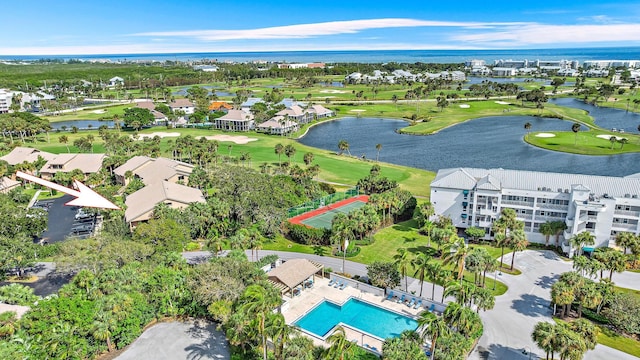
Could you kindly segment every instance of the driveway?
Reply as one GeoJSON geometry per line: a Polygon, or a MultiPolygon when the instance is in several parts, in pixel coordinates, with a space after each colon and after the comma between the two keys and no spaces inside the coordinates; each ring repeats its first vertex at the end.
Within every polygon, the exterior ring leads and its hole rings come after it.
{"type": "Polygon", "coordinates": [[[215,323],[202,320],[165,323],[160,323],[148,329],[121,354],[115,359],[122,360],[157,360],[230,359],[229,345],[223,333],[217,330],[215,323]]]}
{"type": "MultiPolygon", "coordinates": [[[[515,276],[503,274],[497,277],[510,287],[505,294],[497,297],[494,309],[480,313],[484,324],[484,333],[469,359],[530,359],[545,358],[545,352],[538,348],[530,337],[536,323],[542,321],[552,322],[552,314],[550,290],[552,285],[562,273],[572,270],[572,262],[563,260],[552,251],[532,251],[517,252],[516,259],[516,266],[522,271],[521,275],[515,276]],[[527,352],[532,351],[531,358],[527,352]],[[528,354],[522,354],[524,349],[528,354]]],[[[632,356],[598,344],[595,350],[587,352],[584,359],[589,360],[604,360],[615,359],[619,360],[636,359],[632,356]]]]}

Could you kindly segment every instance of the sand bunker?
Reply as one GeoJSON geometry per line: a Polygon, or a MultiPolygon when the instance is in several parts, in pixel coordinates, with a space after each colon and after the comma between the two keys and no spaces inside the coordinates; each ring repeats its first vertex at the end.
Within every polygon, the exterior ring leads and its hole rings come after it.
{"type": "Polygon", "coordinates": [[[346,91],[331,89],[329,90],[322,90],[318,92],[323,93],[337,94],[346,93],[346,91]]]}
{"type": "Polygon", "coordinates": [[[92,113],[97,114],[103,114],[107,112],[107,110],[103,109],[100,109],[92,111],[92,113]]]}
{"type": "MultiPolygon", "coordinates": [[[[232,142],[236,144],[246,144],[253,141],[257,141],[259,139],[255,138],[250,138],[246,136],[242,136],[222,135],[214,135],[212,136],[204,136],[205,139],[210,140],[215,140],[223,142],[232,142]]],[[[198,139],[202,138],[202,136],[197,136],[196,139],[198,139]]]]}
{"type": "Polygon", "coordinates": [[[546,138],[551,138],[556,136],[555,134],[549,133],[539,133],[535,135],[535,137],[546,138]]]}
{"type": "Polygon", "coordinates": [[[615,140],[620,140],[624,138],[625,137],[614,136],[616,135],[612,135],[600,134],[602,135],[597,135],[598,138],[607,139],[605,140],[610,140],[611,137],[615,137],[617,139],[615,140]]]}
{"type": "Polygon", "coordinates": [[[470,108],[470,105],[466,104],[460,104],[459,107],[464,109],[469,108],[470,108]]]}
{"type": "MultiPolygon", "coordinates": [[[[145,134],[138,134],[138,139],[141,140],[147,138],[153,138],[157,136],[161,138],[168,137],[178,137],[182,134],[175,132],[153,132],[155,133],[145,134]]],[[[134,138],[133,134],[131,137],[134,138]]]]}
{"type": "Polygon", "coordinates": [[[354,112],[359,112],[357,113],[361,112],[365,112],[367,110],[361,109],[353,109],[349,111],[354,112]]]}
{"type": "Polygon", "coordinates": [[[504,105],[508,105],[510,104],[509,102],[499,101],[495,101],[496,104],[504,105]]]}

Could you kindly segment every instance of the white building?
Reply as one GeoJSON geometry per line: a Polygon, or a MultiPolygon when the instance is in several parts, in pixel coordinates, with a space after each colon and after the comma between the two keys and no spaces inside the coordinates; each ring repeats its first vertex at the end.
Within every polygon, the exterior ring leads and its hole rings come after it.
{"type": "Polygon", "coordinates": [[[517,69],[512,67],[494,67],[492,70],[492,75],[495,76],[507,76],[512,77],[510,76],[515,76],[517,72],[517,69]]]}
{"type": "Polygon", "coordinates": [[[120,77],[117,76],[110,79],[109,80],[108,87],[112,87],[111,88],[115,87],[119,85],[124,85],[124,79],[120,77]]]}
{"type": "Polygon", "coordinates": [[[585,69],[594,68],[601,69],[605,69],[614,67],[635,68],[640,68],[640,60],[587,60],[589,61],[584,61],[583,66],[585,69]]]}
{"type": "Polygon", "coordinates": [[[9,110],[12,103],[13,93],[5,90],[4,89],[0,89],[0,113],[7,113],[9,110]]]}
{"type": "Polygon", "coordinates": [[[495,169],[459,168],[440,169],[431,184],[431,201],[437,215],[449,216],[457,228],[479,227],[485,229],[488,236],[493,223],[499,216],[503,208],[511,208],[515,210],[519,220],[524,222],[524,228],[530,242],[545,243],[545,237],[539,231],[540,225],[548,221],[564,221],[568,228],[561,236],[564,251],[570,254],[571,250],[566,241],[580,232],[589,231],[595,236],[595,247],[605,247],[615,245],[616,235],[620,232],[630,232],[637,235],[640,231],[640,176],[616,177],[495,169]]]}

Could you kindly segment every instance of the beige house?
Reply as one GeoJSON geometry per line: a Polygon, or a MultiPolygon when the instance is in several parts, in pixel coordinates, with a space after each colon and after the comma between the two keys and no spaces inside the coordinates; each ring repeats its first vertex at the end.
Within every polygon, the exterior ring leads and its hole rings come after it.
{"type": "Polygon", "coordinates": [[[7,193],[13,189],[18,187],[22,184],[20,182],[12,179],[8,177],[4,177],[0,178],[0,193],[7,193]]]}
{"type": "Polygon", "coordinates": [[[115,169],[114,173],[117,183],[123,185],[127,185],[126,173],[129,171],[136,177],[142,180],[145,185],[160,181],[166,181],[174,183],[180,182],[187,183],[189,177],[193,170],[194,166],[190,164],[166,158],[152,158],[145,156],[135,156],[122,165],[115,169]]]}
{"type": "Polygon", "coordinates": [[[282,116],[275,116],[275,117],[256,126],[257,131],[277,135],[281,135],[296,131],[298,130],[298,124],[293,121],[287,120],[282,116]]]}
{"type": "Polygon", "coordinates": [[[335,115],[333,111],[328,109],[321,105],[311,105],[310,107],[305,110],[309,113],[310,113],[318,119],[322,118],[331,117],[335,115]]]}
{"type": "Polygon", "coordinates": [[[188,114],[193,114],[195,110],[195,105],[188,99],[175,99],[174,101],[168,104],[168,105],[173,112],[180,110],[184,112],[185,114],[190,115],[188,114]]]}
{"type": "Polygon", "coordinates": [[[103,161],[107,156],[104,154],[92,154],[82,153],[80,154],[61,154],[57,155],[46,163],[40,170],[41,177],[44,179],[51,179],[58,172],[70,172],[76,169],[81,170],[86,175],[99,172],[101,170],[103,161]]]}
{"type": "Polygon", "coordinates": [[[229,110],[228,113],[219,118],[215,119],[215,127],[219,129],[233,131],[243,131],[245,132],[254,129],[254,118],[253,114],[239,110],[229,110]]]}
{"type": "Polygon", "coordinates": [[[0,160],[4,160],[10,165],[15,165],[23,163],[23,162],[32,163],[38,160],[38,157],[41,157],[46,160],[49,161],[57,156],[54,154],[27,147],[16,147],[8,154],[1,157],[0,156],[0,160]]]}
{"type": "Polygon", "coordinates": [[[197,202],[206,202],[202,192],[198,189],[165,181],[157,181],[149,185],[126,197],[125,203],[127,208],[125,212],[125,219],[132,229],[140,222],[148,221],[152,216],[154,207],[159,204],[163,203],[172,208],[179,209],[186,208],[189,204],[197,202]]]}
{"type": "Polygon", "coordinates": [[[276,113],[277,116],[282,116],[298,123],[299,124],[305,124],[313,120],[313,114],[304,110],[300,106],[296,105],[292,105],[291,107],[287,108],[276,113]]]}

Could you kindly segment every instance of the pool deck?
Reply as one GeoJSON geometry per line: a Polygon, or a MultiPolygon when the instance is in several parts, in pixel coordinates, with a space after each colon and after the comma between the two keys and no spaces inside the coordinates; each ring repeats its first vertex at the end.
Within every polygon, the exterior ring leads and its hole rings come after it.
{"type": "MultiPolygon", "coordinates": [[[[404,304],[399,303],[368,293],[362,292],[355,288],[347,286],[342,290],[329,286],[329,280],[322,278],[316,278],[315,284],[313,288],[304,290],[299,295],[292,298],[285,297],[289,304],[288,308],[283,313],[286,323],[290,325],[308,312],[318,304],[326,299],[338,304],[342,304],[347,301],[350,297],[358,298],[376,305],[413,318],[425,308],[413,309],[404,304]]],[[[344,327],[347,339],[356,343],[360,346],[366,349],[376,348],[379,354],[382,350],[382,342],[378,339],[348,327],[344,327]]],[[[315,345],[329,347],[321,338],[302,332],[313,340],[315,345]]]]}

